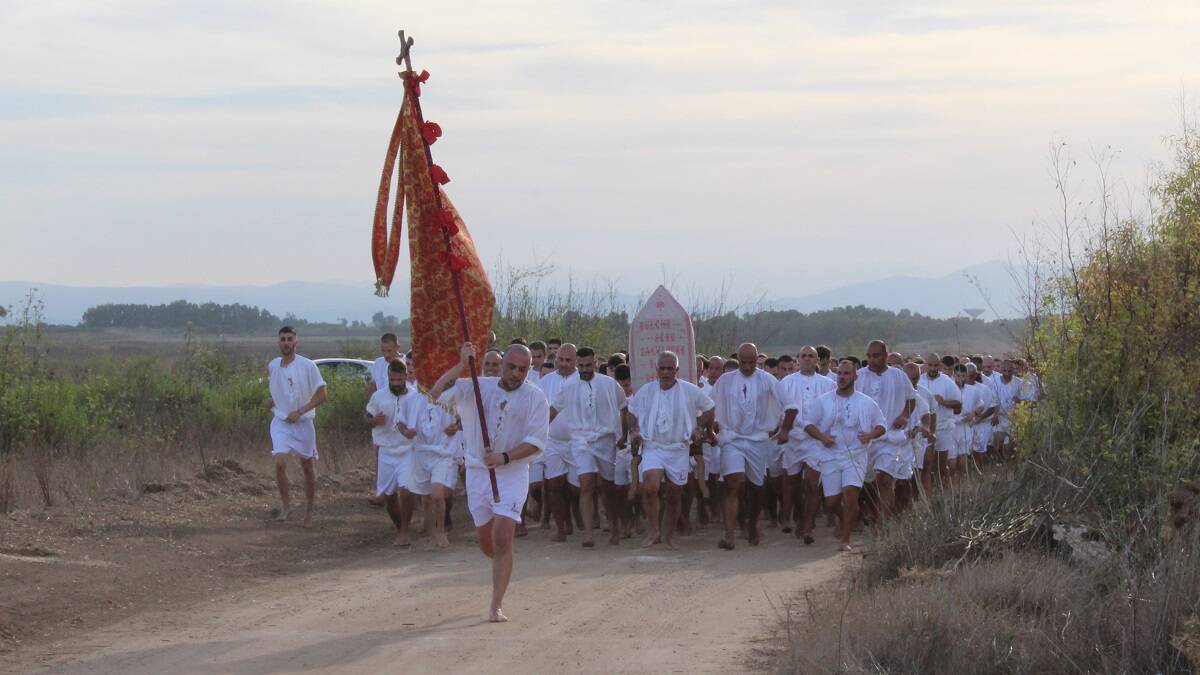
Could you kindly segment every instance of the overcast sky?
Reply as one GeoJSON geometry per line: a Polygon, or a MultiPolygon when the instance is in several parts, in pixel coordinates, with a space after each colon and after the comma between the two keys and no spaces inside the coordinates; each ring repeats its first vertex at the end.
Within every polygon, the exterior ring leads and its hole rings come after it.
{"type": "Polygon", "coordinates": [[[1048,144],[1062,138],[1084,158],[1090,146],[1112,145],[1122,152],[1116,170],[1139,180],[1148,162],[1167,157],[1161,138],[1178,130],[1181,92],[1200,90],[1199,2],[856,3],[754,2],[399,2],[6,0],[0,35],[0,279],[87,285],[271,283],[286,280],[370,280],[369,227],[384,149],[402,93],[394,65],[399,27],[415,36],[414,65],[433,73],[421,99],[427,116],[445,129],[433,155],[454,179],[448,187],[486,260],[549,261],[580,278],[601,273],[636,293],[668,276],[695,283],[733,282],[787,296],[900,273],[932,277],[1009,254],[1014,236],[1054,207],[1046,163],[1048,144]]]}

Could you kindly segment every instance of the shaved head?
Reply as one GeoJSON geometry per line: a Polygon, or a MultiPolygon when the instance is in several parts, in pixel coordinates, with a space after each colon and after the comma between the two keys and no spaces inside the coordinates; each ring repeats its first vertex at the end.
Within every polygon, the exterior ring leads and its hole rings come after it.
{"type": "Polygon", "coordinates": [[[740,344],[736,353],[739,369],[743,375],[750,376],[757,367],[760,354],[756,345],[748,342],[740,344]]]}

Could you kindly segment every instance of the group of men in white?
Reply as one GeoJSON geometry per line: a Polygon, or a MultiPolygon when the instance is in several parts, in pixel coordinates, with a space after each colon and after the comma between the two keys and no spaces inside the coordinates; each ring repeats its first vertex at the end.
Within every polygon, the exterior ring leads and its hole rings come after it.
{"type": "MultiPolygon", "coordinates": [[[[418,390],[393,334],[380,342],[384,354],[373,367],[373,390],[365,411],[378,452],[377,494],[384,498],[401,546],[409,546],[408,520],[420,498],[432,545],[448,546],[443,520],[462,465],[468,506],[484,553],[493,561],[493,594],[488,620],[507,621],[500,607],[512,573],[514,536],[521,530],[532,481],[555,519],[554,541],[565,541],[571,517],[565,484],[575,489],[582,521],[582,547],[594,549],[598,502],[608,519],[609,544],[617,545],[637,521],[632,512],[639,496],[645,531],[642,547],[664,544],[673,549],[684,487],[696,482],[720,485],[717,510],[724,528],[718,547],[733,551],[739,523],[750,546],[760,544],[759,518],[768,481],[782,502],[779,520],[806,544],[812,544],[818,511],[838,520],[835,540],[841,549],[849,552],[862,501],[881,522],[919,495],[967,475],[979,456],[1011,452],[1010,422],[1018,401],[1038,398],[1036,376],[1017,377],[1015,360],[902,357],[879,340],[869,342],[863,366],[850,359],[831,362],[826,348],[806,346],[796,356],[767,361],[752,342],[741,344],[730,359],[708,358],[696,383],[678,379],[679,357],[668,350],[657,355],[655,380],[631,391],[628,366],[608,376],[592,349],[564,343],[547,355],[545,343],[517,343],[483,357],[478,393],[467,373],[479,355],[470,343],[461,346],[459,363],[444,373],[427,393],[418,390]],[[546,356],[556,369],[539,374],[546,356]]],[[[280,519],[290,511],[284,456],[299,455],[306,477],[306,523],[312,515],[311,462],[317,456],[310,412],[324,400],[324,383],[312,362],[295,355],[295,331],[280,330],[280,358],[271,362],[272,435],[281,499],[280,519]]]]}

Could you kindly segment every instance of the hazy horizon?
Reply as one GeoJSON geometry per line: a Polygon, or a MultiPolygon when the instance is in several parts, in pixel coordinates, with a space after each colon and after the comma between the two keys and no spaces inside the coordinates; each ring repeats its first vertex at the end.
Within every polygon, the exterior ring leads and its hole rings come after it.
{"type": "Polygon", "coordinates": [[[414,67],[432,72],[423,100],[426,114],[446,131],[433,154],[454,180],[446,187],[472,230],[483,259],[522,266],[545,260],[579,278],[612,278],[646,289],[669,277],[684,285],[734,285],[738,294],[816,292],[894,275],[937,277],[984,261],[1013,259],[1015,242],[1054,209],[1047,159],[1051,143],[1067,142],[1082,164],[1109,145],[1116,154],[1109,169],[1126,195],[1141,193],[1150,164],[1168,157],[1161,138],[1178,131],[1182,93],[1200,84],[1200,64],[1180,56],[1193,50],[1200,5],[1156,2],[1153,8],[1019,2],[992,9],[949,4],[864,2],[847,9],[774,2],[729,3],[443,3],[395,10],[391,2],[304,3],[19,2],[0,28],[0,146],[8,160],[0,170],[0,193],[7,207],[0,241],[0,278],[82,286],[259,285],[292,280],[370,280],[369,228],[384,147],[402,94],[394,63],[398,27],[415,36],[414,67]]]}

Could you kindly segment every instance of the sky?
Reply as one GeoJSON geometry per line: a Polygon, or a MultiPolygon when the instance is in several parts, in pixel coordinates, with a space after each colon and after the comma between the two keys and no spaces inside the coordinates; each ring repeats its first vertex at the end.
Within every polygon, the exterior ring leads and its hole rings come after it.
{"type": "Polygon", "coordinates": [[[664,280],[795,296],[895,274],[938,276],[987,260],[1012,258],[1016,241],[1054,211],[1053,182],[1047,174],[1048,147],[1065,141],[1081,161],[1109,145],[1118,153],[1112,170],[1138,187],[1151,163],[1169,157],[1162,138],[1179,130],[1180,109],[1200,86],[1195,34],[1200,4],[1188,2],[681,2],[430,2],[6,0],[0,47],[0,279],[76,285],[265,284],[289,280],[371,280],[370,225],[383,154],[403,91],[394,64],[400,27],[415,39],[414,67],[432,72],[421,99],[426,116],[445,130],[432,152],[453,179],[447,187],[488,264],[553,264],[558,275],[615,281],[629,293],[643,292],[664,280]]]}

